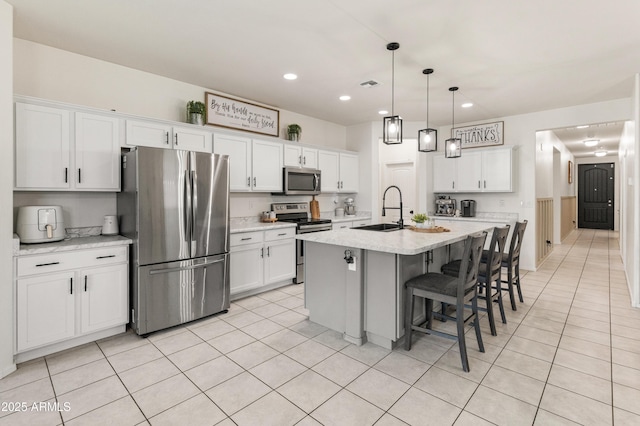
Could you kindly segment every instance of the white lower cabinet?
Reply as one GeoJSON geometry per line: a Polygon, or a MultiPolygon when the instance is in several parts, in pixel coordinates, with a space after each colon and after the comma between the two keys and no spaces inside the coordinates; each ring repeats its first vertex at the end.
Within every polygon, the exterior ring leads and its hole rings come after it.
{"type": "Polygon", "coordinates": [[[296,273],[295,228],[287,228],[285,229],[276,229],[265,231],[257,231],[231,234],[230,263],[230,292],[232,297],[237,294],[251,291],[258,294],[260,288],[292,279],[296,273]]]}
{"type": "Polygon", "coordinates": [[[17,279],[17,347],[19,351],[70,338],[75,335],[75,296],[73,292],[75,273],[71,272],[53,274],[21,279],[17,279]]]}
{"type": "MultiPolygon", "coordinates": [[[[16,263],[16,318],[17,338],[16,353],[44,347],[112,328],[122,326],[122,332],[128,320],[128,247],[119,246],[18,257],[16,263]]],[[[59,347],[49,352],[60,350],[59,347]]]]}
{"type": "Polygon", "coordinates": [[[81,279],[80,283],[81,312],[80,333],[88,333],[128,322],[128,270],[127,265],[116,265],[87,269],[80,272],[81,279]]]}

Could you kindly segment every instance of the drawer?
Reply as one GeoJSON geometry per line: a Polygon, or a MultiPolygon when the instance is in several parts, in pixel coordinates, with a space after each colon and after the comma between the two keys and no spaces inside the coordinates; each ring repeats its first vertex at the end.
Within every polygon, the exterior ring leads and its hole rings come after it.
{"type": "Polygon", "coordinates": [[[345,229],[353,227],[353,222],[349,221],[347,222],[343,222],[333,223],[333,229],[345,229]]]}
{"type": "Polygon", "coordinates": [[[296,229],[294,228],[287,228],[283,229],[277,229],[265,231],[265,241],[274,241],[284,239],[289,239],[295,237],[296,229]]]}
{"type": "Polygon", "coordinates": [[[84,250],[77,250],[59,253],[44,254],[18,257],[17,262],[17,276],[20,277],[31,275],[56,272],[60,271],[119,263],[128,262],[128,251],[126,246],[119,246],[117,247],[107,247],[84,250]]]}
{"type": "Polygon", "coordinates": [[[254,232],[248,232],[232,234],[230,236],[230,245],[231,247],[249,244],[260,243],[264,241],[264,235],[263,231],[256,231],[254,232]]]}

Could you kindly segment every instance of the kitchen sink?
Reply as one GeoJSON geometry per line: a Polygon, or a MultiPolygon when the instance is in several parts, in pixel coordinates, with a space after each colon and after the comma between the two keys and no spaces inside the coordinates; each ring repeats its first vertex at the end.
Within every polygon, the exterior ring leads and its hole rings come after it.
{"type": "Polygon", "coordinates": [[[352,229],[357,229],[375,231],[387,232],[391,231],[395,231],[400,229],[399,225],[395,223],[381,223],[377,224],[374,224],[355,227],[352,229]]]}

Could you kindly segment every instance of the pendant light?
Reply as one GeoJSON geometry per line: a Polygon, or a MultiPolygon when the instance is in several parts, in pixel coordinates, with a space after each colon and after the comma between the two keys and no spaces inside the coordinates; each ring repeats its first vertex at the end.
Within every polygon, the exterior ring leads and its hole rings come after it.
{"type": "MultiPolygon", "coordinates": [[[[445,140],[445,158],[456,158],[461,156],[461,139],[453,137],[445,140]]],[[[452,93],[452,127],[451,132],[453,136],[453,132],[455,119],[455,93],[458,89],[458,87],[450,87],[449,89],[452,93]]]]}
{"type": "Polygon", "coordinates": [[[391,116],[384,117],[383,124],[383,142],[388,145],[393,144],[402,144],[402,119],[398,116],[394,114],[394,102],[395,56],[395,51],[401,46],[396,42],[391,43],[387,44],[387,50],[392,51],[392,101],[391,116]]]}
{"type": "Polygon", "coordinates": [[[428,68],[421,72],[427,76],[426,119],[426,128],[419,130],[418,135],[418,151],[423,152],[430,152],[437,151],[437,130],[435,129],[429,128],[429,77],[435,70],[428,68]]]}

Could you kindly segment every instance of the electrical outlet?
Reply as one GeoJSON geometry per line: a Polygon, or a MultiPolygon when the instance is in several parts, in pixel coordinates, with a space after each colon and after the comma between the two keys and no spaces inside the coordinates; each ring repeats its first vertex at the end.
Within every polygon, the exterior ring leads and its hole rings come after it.
{"type": "Polygon", "coordinates": [[[356,271],[357,269],[356,265],[357,261],[357,259],[354,255],[353,258],[353,262],[348,264],[348,270],[352,271],[356,271]]]}

